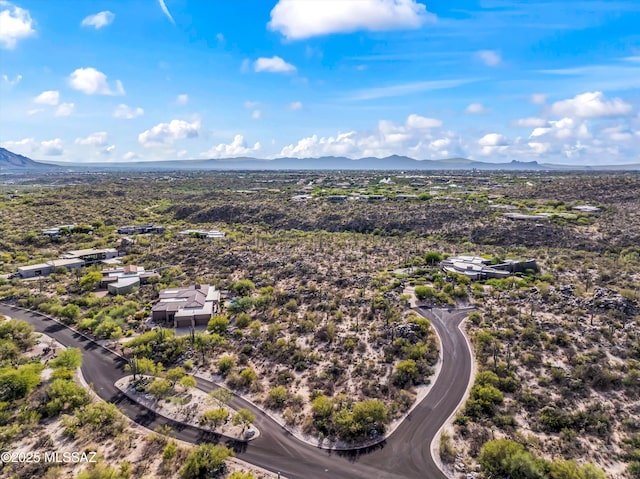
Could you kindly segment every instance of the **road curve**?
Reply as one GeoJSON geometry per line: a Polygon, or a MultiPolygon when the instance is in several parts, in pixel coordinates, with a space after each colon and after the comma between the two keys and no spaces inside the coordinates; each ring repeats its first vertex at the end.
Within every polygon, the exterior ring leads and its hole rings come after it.
{"type": "MultiPolygon", "coordinates": [[[[82,374],[102,399],[115,404],[134,421],[151,429],[164,424],[171,426],[175,437],[192,443],[208,442],[223,443],[233,448],[239,458],[292,479],[423,479],[447,479],[435,463],[430,452],[430,444],[442,425],[455,410],[465,393],[472,369],[472,357],[465,336],[458,327],[465,317],[468,311],[426,310],[418,308],[417,312],[430,319],[441,341],[442,366],[439,376],[428,394],[391,436],[378,445],[354,451],[330,451],[314,447],[298,440],[254,406],[238,397],[234,398],[232,407],[250,409],[256,416],[255,424],[262,434],[250,443],[234,442],[221,436],[177,423],[158,415],[129,399],[114,386],[115,381],[126,374],[123,360],[82,335],[39,313],[22,310],[0,302],[0,314],[27,321],[37,331],[49,335],[67,347],[79,347],[83,352],[82,374]]],[[[207,391],[216,388],[211,382],[199,379],[198,386],[207,391]]]]}

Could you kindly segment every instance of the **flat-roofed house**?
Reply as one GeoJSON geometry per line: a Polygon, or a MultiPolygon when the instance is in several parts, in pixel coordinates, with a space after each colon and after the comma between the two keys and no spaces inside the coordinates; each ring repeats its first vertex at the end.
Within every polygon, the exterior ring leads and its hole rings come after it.
{"type": "Polygon", "coordinates": [[[68,259],[60,259],[47,261],[46,263],[42,263],[20,267],[18,269],[18,275],[23,279],[24,279],[42,276],[47,276],[53,272],[57,268],[65,268],[69,270],[82,268],[84,265],[84,261],[77,259],[72,258],[68,259]]]}
{"type": "Polygon", "coordinates": [[[80,259],[84,261],[86,265],[92,264],[101,261],[116,258],[118,257],[118,251],[113,248],[98,249],[94,248],[86,249],[69,251],[62,259],[80,259]]]}
{"type": "Polygon", "coordinates": [[[220,311],[220,291],[216,290],[214,286],[197,284],[187,288],[182,288],[168,289],[160,291],[159,300],[152,308],[152,320],[159,323],[172,323],[174,327],[180,327],[206,325],[212,316],[220,311]]]}
{"type": "Polygon", "coordinates": [[[131,293],[137,287],[147,282],[151,277],[160,277],[159,273],[152,271],[147,271],[142,267],[134,265],[126,265],[126,266],[102,270],[102,276],[101,285],[106,286],[109,292],[114,295],[131,293]]]}

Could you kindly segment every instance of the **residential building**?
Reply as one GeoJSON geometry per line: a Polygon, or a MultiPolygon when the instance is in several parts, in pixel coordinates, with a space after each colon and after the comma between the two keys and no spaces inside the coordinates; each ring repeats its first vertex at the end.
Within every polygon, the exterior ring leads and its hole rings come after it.
{"type": "Polygon", "coordinates": [[[199,238],[206,238],[211,239],[224,238],[227,233],[216,230],[196,230],[190,229],[188,230],[180,231],[179,234],[185,236],[189,236],[199,238]]]}
{"type": "Polygon", "coordinates": [[[107,287],[109,293],[116,295],[121,294],[127,294],[131,292],[137,287],[148,282],[149,279],[155,277],[161,277],[156,271],[146,271],[143,267],[132,265],[125,265],[127,266],[106,269],[102,271],[102,276],[101,285],[107,287]]]}
{"type": "Polygon", "coordinates": [[[159,300],[152,308],[151,319],[158,323],[165,324],[169,323],[176,327],[207,325],[211,317],[220,311],[220,291],[216,290],[214,286],[197,284],[187,288],[168,289],[160,291],[159,300]]]}
{"type": "Polygon", "coordinates": [[[471,256],[457,256],[443,260],[441,266],[444,272],[462,274],[468,277],[472,280],[483,280],[493,278],[505,278],[510,276],[515,273],[523,273],[528,270],[532,270],[536,271],[538,268],[535,260],[521,261],[507,260],[502,263],[493,265],[490,260],[481,257],[471,256]]]}
{"type": "Polygon", "coordinates": [[[165,228],[166,227],[152,224],[147,224],[143,225],[135,225],[123,226],[117,229],[117,234],[148,234],[152,233],[161,234],[165,232],[165,228]]]}
{"type": "Polygon", "coordinates": [[[42,263],[20,267],[18,269],[18,274],[20,278],[24,279],[42,276],[47,276],[53,272],[57,268],[65,268],[69,270],[82,268],[84,265],[84,261],[76,259],[70,258],[68,259],[62,259],[52,260],[42,263]]]}
{"type": "Polygon", "coordinates": [[[118,257],[118,251],[113,248],[100,249],[92,248],[90,249],[86,249],[69,251],[69,252],[61,258],[66,259],[80,259],[84,261],[86,266],[88,265],[105,260],[113,259],[118,257]]]}

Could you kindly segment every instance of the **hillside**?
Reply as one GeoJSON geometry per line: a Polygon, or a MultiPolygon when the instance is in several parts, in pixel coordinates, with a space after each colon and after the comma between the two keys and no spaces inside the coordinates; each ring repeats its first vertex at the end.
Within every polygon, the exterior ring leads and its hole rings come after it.
{"type": "Polygon", "coordinates": [[[38,169],[55,167],[55,165],[34,161],[27,157],[19,154],[14,153],[4,148],[0,148],[0,171],[13,170],[38,169]]]}

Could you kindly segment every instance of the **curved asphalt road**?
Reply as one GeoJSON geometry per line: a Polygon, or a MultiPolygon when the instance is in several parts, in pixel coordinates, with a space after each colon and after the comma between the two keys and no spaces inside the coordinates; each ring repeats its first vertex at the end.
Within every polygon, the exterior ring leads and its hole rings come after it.
{"type": "MultiPolygon", "coordinates": [[[[311,446],[298,440],[254,406],[238,397],[234,398],[232,406],[236,408],[245,407],[256,415],[255,425],[262,434],[250,443],[236,442],[215,434],[179,424],[158,415],[129,399],[114,386],[115,381],[126,374],[123,360],[80,334],[40,314],[13,308],[5,304],[0,304],[0,314],[27,321],[38,331],[51,336],[67,347],[79,347],[83,352],[83,375],[101,398],[116,405],[135,422],[152,429],[164,423],[172,427],[174,437],[193,443],[206,442],[223,443],[234,449],[239,458],[292,479],[419,479],[446,479],[431,457],[430,444],[442,425],[456,409],[466,390],[472,369],[472,358],[466,339],[458,326],[466,316],[467,311],[427,310],[415,309],[430,320],[441,339],[442,365],[441,372],[429,393],[410,415],[386,440],[375,446],[353,451],[329,451],[311,446]]],[[[198,386],[207,391],[216,388],[210,381],[198,380],[198,386]]]]}

